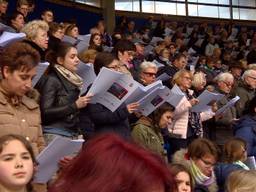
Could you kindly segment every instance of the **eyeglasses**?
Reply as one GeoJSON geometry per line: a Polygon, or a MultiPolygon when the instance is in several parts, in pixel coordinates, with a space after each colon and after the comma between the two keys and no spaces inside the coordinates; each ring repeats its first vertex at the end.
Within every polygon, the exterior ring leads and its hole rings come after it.
{"type": "Polygon", "coordinates": [[[210,168],[215,166],[215,163],[212,163],[205,160],[201,158],[199,159],[204,163],[206,168],[210,168]]]}
{"type": "Polygon", "coordinates": [[[116,65],[112,66],[107,66],[107,68],[116,70],[120,69],[120,65],[116,65]]]}
{"type": "Polygon", "coordinates": [[[192,78],[187,76],[183,76],[184,79],[192,81],[192,78]]]}
{"type": "Polygon", "coordinates": [[[222,81],[227,87],[232,87],[233,85],[233,83],[222,81]]]}
{"type": "Polygon", "coordinates": [[[144,74],[151,77],[155,77],[156,75],[156,73],[147,72],[143,72],[144,74]]]}

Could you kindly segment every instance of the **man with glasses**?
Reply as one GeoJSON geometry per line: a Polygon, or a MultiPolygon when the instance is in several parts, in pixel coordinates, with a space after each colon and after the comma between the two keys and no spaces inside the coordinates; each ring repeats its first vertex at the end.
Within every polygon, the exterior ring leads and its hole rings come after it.
{"type": "Polygon", "coordinates": [[[238,85],[234,90],[233,92],[240,97],[240,100],[235,105],[237,113],[237,117],[241,117],[248,106],[248,103],[251,101],[255,94],[256,84],[256,71],[251,69],[250,70],[246,70],[242,76],[241,81],[239,81],[238,85]]]}
{"type": "MultiPolygon", "coordinates": [[[[216,140],[216,143],[222,146],[225,142],[233,137],[233,133],[232,126],[236,121],[236,110],[234,106],[230,107],[220,115],[215,117],[215,126],[212,126],[217,130],[212,130],[213,132],[214,138],[211,139],[216,140]]],[[[224,95],[224,97],[220,100],[217,103],[218,108],[220,108],[227,104],[233,97],[230,93],[234,84],[234,78],[232,74],[227,72],[226,73],[222,73],[217,76],[216,79],[216,91],[224,95]]]]}
{"type": "Polygon", "coordinates": [[[142,62],[139,69],[139,77],[138,81],[145,86],[146,86],[154,82],[155,82],[156,78],[157,68],[156,64],[152,62],[148,62],[144,61],[146,62],[142,62]]]}

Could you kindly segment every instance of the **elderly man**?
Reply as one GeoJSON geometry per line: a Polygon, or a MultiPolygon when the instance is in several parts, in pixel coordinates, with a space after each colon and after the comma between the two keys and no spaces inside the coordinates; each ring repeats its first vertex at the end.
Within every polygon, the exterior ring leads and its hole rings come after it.
{"type": "Polygon", "coordinates": [[[139,69],[138,81],[145,86],[146,86],[156,81],[156,79],[157,67],[155,63],[151,62],[150,62],[145,61],[141,63],[139,69]]]}
{"type": "Polygon", "coordinates": [[[235,105],[237,113],[237,117],[241,117],[242,116],[244,111],[247,109],[248,105],[248,104],[254,96],[255,95],[256,83],[256,71],[251,69],[247,70],[246,70],[242,76],[241,80],[238,84],[238,86],[233,90],[234,94],[239,96],[240,98],[240,100],[235,105]]]}
{"type": "MultiPolygon", "coordinates": [[[[219,116],[215,117],[215,129],[216,127],[215,134],[215,139],[217,144],[222,145],[228,140],[233,137],[233,134],[232,125],[236,120],[236,110],[234,106],[233,106],[229,108],[219,116]]],[[[227,72],[226,73],[222,73],[217,76],[216,79],[216,89],[219,93],[224,94],[224,97],[220,100],[217,103],[218,108],[220,108],[227,104],[232,98],[231,93],[232,88],[234,84],[234,78],[232,74],[227,72]]]]}

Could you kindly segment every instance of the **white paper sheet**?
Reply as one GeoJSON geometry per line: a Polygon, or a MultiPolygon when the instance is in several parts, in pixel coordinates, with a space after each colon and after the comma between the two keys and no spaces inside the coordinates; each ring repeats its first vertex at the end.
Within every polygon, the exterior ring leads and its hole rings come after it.
{"type": "Polygon", "coordinates": [[[26,36],[26,34],[24,33],[16,33],[8,32],[4,31],[0,37],[0,47],[4,47],[8,44],[12,42],[13,42],[24,39],[26,36]]]}
{"type": "Polygon", "coordinates": [[[233,106],[234,106],[234,105],[240,98],[241,97],[237,96],[232,99],[225,105],[221,108],[216,111],[215,115],[218,115],[223,113],[229,108],[233,106]]]}
{"type": "Polygon", "coordinates": [[[63,137],[57,137],[53,139],[53,141],[37,156],[37,160],[39,164],[38,169],[34,177],[34,182],[37,183],[45,183],[49,181],[53,175],[58,169],[58,164],[60,159],[64,157],[69,155],[76,154],[81,148],[84,141],[85,140],[71,140],[67,138],[63,137]]]}

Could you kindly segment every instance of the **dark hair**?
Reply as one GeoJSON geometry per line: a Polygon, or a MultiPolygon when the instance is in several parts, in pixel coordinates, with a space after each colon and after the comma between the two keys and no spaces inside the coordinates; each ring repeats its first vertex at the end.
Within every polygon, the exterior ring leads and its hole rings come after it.
{"type": "Polygon", "coordinates": [[[193,178],[191,173],[184,165],[176,163],[172,164],[168,167],[170,167],[170,170],[174,177],[175,177],[181,172],[185,172],[189,175],[190,181],[191,191],[193,191],[194,185],[193,178]]]}
{"type": "Polygon", "coordinates": [[[40,60],[40,56],[38,52],[28,44],[23,42],[16,42],[12,43],[5,48],[4,48],[2,53],[0,56],[1,69],[3,73],[3,68],[6,66],[8,66],[10,71],[12,72],[16,70],[26,70],[28,71],[37,66],[40,60]]]}
{"type": "Polygon", "coordinates": [[[185,54],[181,53],[180,53],[175,56],[174,61],[176,60],[180,60],[182,58],[187,58],[185,54]]]}
{"type": "Polygon", "coordinates": [[[233,138],[231,139],[225,143],[224,148],[224,161],[228,163],[232,163],[236,161],[240,160],[244,158],[244,152],[241,147],[244,147],[244,150],[246,150],[247,145],[245,140],[244,140],[240,138],[233,138]]]}
{"type": "Polygon", "coordinates": [[[254,96],[254,97],[249,103],[247,109],[246,108],[244,113],[246,114],[253,115],[255,115],[256,114],[255,110],[256,106],[256,96],[254,96]]]}
{"type": "Polygon", "coordinates": [[[10,26],[12,26],[12,20],[14,20],[20,15],[22,15],[24,19],[24,15],[20,12],[18,11],[14,11],[8,18],[7,20],[7,24],[10,26]]]}
{"type": "Polygon", "coordinates": [[[118,52],[124,53],[124,51],[136,51],[136,46],[130,41],[125,39],[121,39],[123,40],[120,40],[116,43],[114,48],[113,48],[112,52],[118,59],[118,52]]]}
{"type": "Polygon", "coordinates": [[[4,146],[8,141],[17,140],[21,142],[28,151],[31,156],[32,160],[33,163],[36,164],[36,159],[31,145],[29,141],[24,138],[23,136],[14,134],[10,134],[2,136],[0,138],[0,153],[2,153],[4,146]]]}
{"type": "Polygon", "coordinates": [[[77,27],[77,28],[79,27],[75,24],[71,24],[66,28],[65,33],[65,35],[70,35],[71,32],[73,28],[77,27]]]}
{"type": "Polygon", "coordinates": [[[49,191],[50,192],[81,192],[85,190],[88,192],[94,192],[98,191],[103,192],[145,192],[148,188],[150,186],[161,184],[165,187],[166,192],[172,191],[174,187],[173,177],[164,161],[157,155],[148,151],[141,147],[127,141],[117,135],[108,133],[100,135],[90,140],[85,144],[83,149],[70,165],[67,169],[65,169],[49,191]]]}
{"type": "Polygon", "coordinates": [[[66,42],[60,42],[56,47],[54,50],[50,50],[47,54],[46,56],[46,60],[51,63],[51,65],[58,63],[57,60],[57,58],[64,58],[70,49],[73,47],[75,48],[75,46],[70,43],[66,42]]]}
{"type": "Polygon", "coordinates": [[[52,13],[54,12],[50,9],[48,8],[44,10],[43,11],[41,15],[43,15],[47,12],[52,12],[52,13]]]}
{"type": "Polygon", "coordinates": [[[210,154],[214,157],[216,161],[218,160],[218,156],[219,152],[217,146],[211,141],[207,139],[203,138],[197,138],[199,139],[195,139],[188,147],[188,156],[191,158],[195,158],[199,159],[203,157],[205,155],[210,154]]]}
{"type": "Polygon", "coordinates": [[[55,22],[51,22],[49,25],[49,32],[51,35],[56,32],[60,29],[64,29],[64,26],[60,24],[55,22]]]}
{"type": "Polygon", "coordinates": [[[102,53],[97,53],[94,63],[94,70],[96,74],[97,75],[100,71],[102,67],[105,67],[112,63],[115,59],[116,60],[118,59],[113,55],[111,53],[105,52],[100,52],[102,53]]]}
{"type": "Polygon", "coordinates": [[[97,35],[98,36],[101,38],[103,37],[98,33],[93,33],[95,34],[92,34],[90,38],[89,45],[88,49],[93,49],[99,52],[102,52],[103,50],[103,49],[102,45],[99,46],[94,44],[94,39],[97,35]]]}
{"type": "Polygon", "coordinates": [[[150,117],[153,121],[153,124],[157,126],[158,127],[159,122],[163,114],[168,111],[173,112],[175,108],[170,104],[168,103],[163,103],[160,107],[155,110],[150,116],[150,117]]]}

